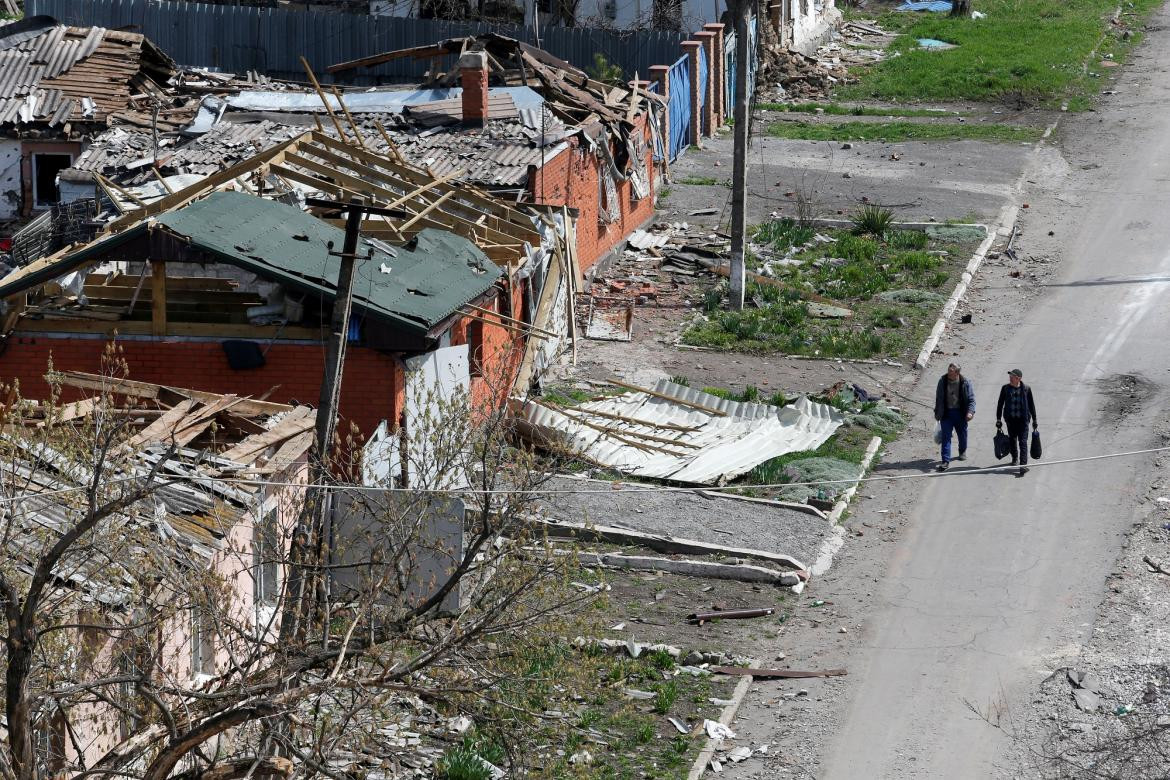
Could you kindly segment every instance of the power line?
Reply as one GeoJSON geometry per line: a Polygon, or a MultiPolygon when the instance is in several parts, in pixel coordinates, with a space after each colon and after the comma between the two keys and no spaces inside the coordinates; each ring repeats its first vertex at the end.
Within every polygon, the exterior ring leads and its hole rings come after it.
{"type": "MultiPolygon", "coordinates": [[[[617,493],[661,493],[686,492],[727,493],[749,487],[753,489],[778,489],[796,487],[814,487],[839,484],[847,485],[920,479],[939,479],[954,478],[1013,470],[1019,466],[997,465],[986,467],[953,471],[882,475],[854,478],[778,483],[724,486],[694,486],[690,487],[631,483],[615,481],[609,489],[557,489],[535,488],[522,489],[430,488],[394,488],[348,484],[278,481],[209,475],[180,475],[173,479],[160,480],[160,487],[178,482],[205,482],[213,480],[226,484],[304,489],[314,488],[329,491],[384,492],[419,494],[464,495],[603,495],[617,493]]],[[[1053,466],[1170,452],[1170,445],[1154,448],[1029,463],[1029,468],[1053,466]]],[[[17,496],[0,497],[0,505],[88,490],[87,484],[74,487],[40,493],[30,493],[17,496]]],[[[136,476],[112,480],[109,484],[138,480],[143,478],[136,476]]]]}

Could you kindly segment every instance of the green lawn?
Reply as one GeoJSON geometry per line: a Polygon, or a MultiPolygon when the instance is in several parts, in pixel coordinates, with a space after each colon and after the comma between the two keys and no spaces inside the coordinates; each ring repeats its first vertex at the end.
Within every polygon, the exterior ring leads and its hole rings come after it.
{"type": "Polygon", "coordinates": [[[1031,142],[1039,139],[1044,131],[1036,128],[999,124],[965,123],[939,123],[935,124],[904,122],[876,122],[857,121],[835,123],[778,122],[769,125],[767,132],[772,137],[787,139],[839,141],[884,141],[889,142],[912,141],[980,140],[999,142],[1031,142]]]}
{"type": "Polygon", "coordinates": [[[890,47],[901,54],[861,71],[861,82],[841,88],[836,96],[845,100],[878,99],[896,101],[931,100],[1003,100],[1020,105],[1052,105],[1067,101],[1071,110],[1086,108],[1112,69],[1099,67],[1100,57],[1111,53],[1118,62],[1140,37],[1142,23],[1150,11],[1161,5],[1161,0],[1133,0],[1121,3],[1123,25],[1115,27],[1108,22],[1117,7],[1117,0],[975,0],[973,7],[987,16],[982,19],[952,19],[941,13],[888,13],[879,20],[883,27],[903,32],[890,47]],[[958,45],[956,49],[936,53],[919,49],[915,41],[919,38],[934,38],[958,45]]]}

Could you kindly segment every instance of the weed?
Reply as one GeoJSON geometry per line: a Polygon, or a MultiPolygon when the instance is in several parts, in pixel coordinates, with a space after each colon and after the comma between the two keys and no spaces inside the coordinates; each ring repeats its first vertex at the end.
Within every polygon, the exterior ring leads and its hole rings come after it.
{"type": "Polygon", "coordinates": [[[672,655],[664,650],[655,650],[644,655],[643,658],[647,664],[660,671],[668,671],[674,669],[676,665],[676,661],[672,655]]]}
{"type": "Polygon", "coordinates": [[[977,140],[996,142],[1032,142],[1040,139],[1043,129],[1016,125],[977,123],[954,124],[948,123],[877,122],[863,121],[833,123],[779,122],[771,124],[767,130],[769,135],[776,138],[796,140],[851,141],[879,141],[883,142],[977,140]]]}
{"type": "Polygon", "coordinates": [[[683,375],[673,375],[669,377],[669,381],[674,384],[684,387],[690,387],[690,382],[689,378],[683,375]]]}
{"type": "Polygon", "coordinates": [[[707,289],[703,292],[702,306],[705,313],[709,316],[718,311],[722,304],[724,296],[724,289],[721,285],[716,287],[707,289]]]}
{"type": "Polygon", "coordinates": [[[491,780],[492,774],[479,755],[475,751],[460,745],[448,749],[438,763],[436,768],[437,776],[443,780],[491,780]]]}
{"type": "Polygon", "coordinates": [[[930,239],[925,232],[914,230],[896,230],[889,233],[888,238],[890,246],[897,249],[916,250],[922,250],[926,248],[930,239]]]}
{"type": "Polygon", "coordinates": [[[669,197],[672,191],[671,187],[663,187],[657,190],[657,195],[660,200],[669,197]]]}
{"type": "Polygon", "coordinates": [[[749,385],[745,389],[741,395],[741,399],[743,402],[758,403],[760,398],[760,393],[757,387],[749,385]]]}
{"type": "Polygon", "coordinates": [[[874,205],[867,205],[851,218],[854,232],[859,235],[870,235],[882,240],[890,229],[894,221],[893,211],[874,205]]]}
{"type": "Polygon", "coordinates": [[[715,186],[721,184],[720,180],[713,177],[688,176],[678,181],[679,184],[695,186],[715,186]]]}
{"type": "Polygon", "coordinates": [[[769,245],[779,251],[808,243],[815,236],[815,231],[811,227],[799,225],[795,220],[788,218],[770,220],[756,227],[753,232],[753,238],[756,242],[769,245]]]}
{"type": "Polygon", "coordinates": [[[900,327],[903,323],[903,318],[900,309],[892,307],[878,307],[871,311],[869,318],[870,324],[876,328],[895,328],[900,327]]]}
{"type": "Polygon", "coordinates": [[[679,687],[676,680],[669,680],[658,685],[655,691],[655,696],[653,708],[656,713],[664,715],[669,712],[677,700],[679,693],[679,687]]]}
{"type": "Polygon", "coordinates": [[[774,406],[781,407],[788,405],[789,400],[782,391],[777,391],[768,399],[767,403],[774,406]]]}

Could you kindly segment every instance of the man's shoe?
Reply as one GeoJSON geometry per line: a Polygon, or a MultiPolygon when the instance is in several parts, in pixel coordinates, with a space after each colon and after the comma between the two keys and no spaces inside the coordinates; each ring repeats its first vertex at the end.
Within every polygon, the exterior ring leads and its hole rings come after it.
{"type": "Polygon", "coordinates": [[[961,461],[965,461],[966,457],[965,452],[960,452],[957,457],[956,460],[961,461]]]}
{"type": "Polygon", "coordinates": [[[948,469],[950,464],[949,461],[944,461],[937,466],[937,470],[940,472],[944,472],[948,469]]]}
{"type": "Polygon", "coordinates": [[[1019,477],[1023,477],[1029,470],[1026,466],[1022,466],[1019,468],[1018,475],[1019,477]]]}
{"type": "Polygon", "coordinates": [[[1011,461],[1010,465],[1013,466],[1017,466],[1018,464],[1018,459],[1014,457],[1011,461]]]}

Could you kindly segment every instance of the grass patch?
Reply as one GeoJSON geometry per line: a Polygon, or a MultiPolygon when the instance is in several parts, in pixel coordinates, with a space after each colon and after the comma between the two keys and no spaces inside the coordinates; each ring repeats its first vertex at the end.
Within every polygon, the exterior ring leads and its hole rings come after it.
{"type": "Polygon", "coordinates": [[[836,103],[821,103],[812,102],[795,104],[775,103],[766,103],[758,105],[758,109],[789,113],[823,114],[834,116],[861,116],[904,117],[910,118],[929,117],[966,116],[970,114],[936,109],[925,109],[861,106],[849,106],[836,103]]]}
{"type": "Polygon", "coordinates": [[[885,142],[975,140],[998,142],[1030,142],[1039,140],[1043,133],[1041,129],[1014,125],[973,123],[959,124],[955,123],[867,122],[819,123],[796,122],[777,122],[769,125],[767,133],[774,138],[797,140],[849,141],[880,141],[885,142]]]}
{"type": "MultiPolygon", "coordinates": [[[[775,352],[831,358],[869,358],[880,355],[898,356],[919,344],[933,320],[935,304],[945,299],[945,292],[961,270],[961,260],[970,250],[971,243],[955,244],[934,239],[921,232],[893,229],[882,215],[876,215],[867,229],[878,235],[858,235],[846,230],[823,230],[832,241],[806,241],[815,233],[800,228],[790,220],[778,220],[755,227],[752,237],[761,256],[765,248],[796,263],[770,266],[776,284],[749,283],[745,295],[753,305],[741,311],[728,311],[725,305],[726,283],[706,291],[701,308],[705,316],[682,335],[684,343],[730,350],[762,353],[775,352]],[[851,310],[851,318],[817,317],[823,310],[813,302],[851,310]]],[[[756,400],[759,392],[747,387],[744,395],[733,400],[756,400]]],[[[732,399],[730,392],[708,387],[706,392],[732,399]]],[[[754,257],[755,262],[760,269],[764,261],[754,257]]]]}
{"type": "Polygon", "coordinates": [[[1160,0],[1133,0],[1122,4],[1124,26],[1115,27],[1108,22],[1117,6],[1114,0],[981,0],[975,7],[987,16],[983,19],[953,19],[941,13],[886,13],[879,21],[884,28],[903,32],[890,47],[900,55],[859,70],[861,82],[841,88],[836,96],[848,100],[877,99],[895,101],[932,100],[1003,101],[1023,108],[1029,105],[1056,105],[1066,100],[1071,110],[1087,108],[1109,70],[1097,67],[1098,59],[1089,55],[1099,46],[1098,57],[1110,53],[1119,62],[1140,37],[1136,32],[1149,12],[1161,5],[1160,0]],[[958,48],[938,53],[918,49],[917,38],[933,38],[955,44],[958,48]],[[1133,32],[1125,36],[1126,25],[1133,32]]]}
{"type": "Polygon", "coordinates": [[[683,185],[700,186],[717,186],[723,183],[719,179],[712,177],[693,176],[693,175],[681,179],[676,182],[683,185]]]}

